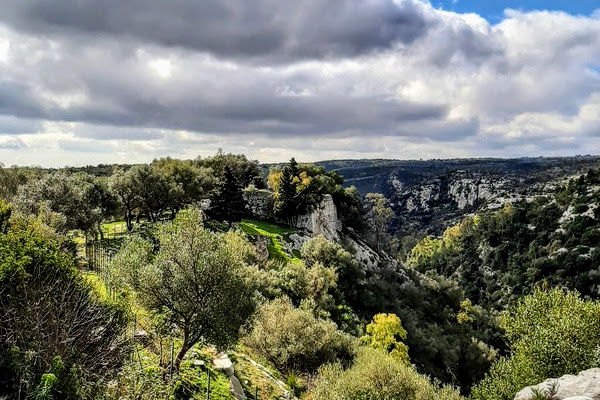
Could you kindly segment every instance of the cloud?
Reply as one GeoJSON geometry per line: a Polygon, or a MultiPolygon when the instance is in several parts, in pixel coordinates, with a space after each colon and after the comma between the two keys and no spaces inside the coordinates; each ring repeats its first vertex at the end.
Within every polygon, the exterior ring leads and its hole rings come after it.
{"type": "Polygon", "coordinates": [[[334,2],[311,0],[301,2],[270,0],[247,1],[243,0],[183,0],[161,1],[132,0],[121,2],[105,0],[23,0],[4,4],[1,20],[17,29],[45,35],[77,35],[87,37],[95,35],[122,36],[148,43],[191,49],[227,58],[267,59],[285,61],[308,58],[350,57],[380,49],[389,49],[398,44],[409,44],[424,34],[432,22],[427,19],[428,4],[415,0],[396,1],[390,0],[342,0],[334,2]]]}
{"type": "Polygon", "coordinates": [[[507,11],[504,20],[492,25],[476,14],[461,14],[435,9],[427,1],[364,0],[284,2],[272,0],[254,2],[228,1],[112,1],[23,1],[5,4],[0,20],[0,138],[18,136],[24,145],[18,151],[0,150],[0,159],[24,162],[77,163],[81,160],[103,162],[139,162],[162,156],[187,157],[212,154],[219,148],[246,153],[263,161],[282,161],[294,155],[309,160],[346,157],[434,158],[465,156],[508,156],[588,153],[599,144],[600,64],[600,19],[557,12],[531,12],[507,11]]]}
{"type": "Polygon", "coordinates": [[[26,145],[23,141],[17,138],[13,137],[0,137],[0,149],[8,149],[17,150],[27,146],[26,145]]]}

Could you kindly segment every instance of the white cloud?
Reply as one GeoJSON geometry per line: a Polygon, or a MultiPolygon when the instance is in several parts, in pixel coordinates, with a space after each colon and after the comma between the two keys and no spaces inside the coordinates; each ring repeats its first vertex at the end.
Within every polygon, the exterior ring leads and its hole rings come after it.
{"type": "MultiPolygon", "coordinates": [[[[414,1],[398,15],[398,41],[377,32],[375,42],[367,40],[372,24],[336,27],[336,31],[316,31],[324,45],[299,43],[257,49],[257,58],[219,40],[202,48],[184,40],[184,30],[173,44],[154,35],[141,38],[142,27],[126,32],[104,28],[101,33],[65,22],[51,29],[45,24],[0,22],[0,139],[0,161],[5,163],[85,164],[103,162],[145,162],[159,156],[190,157],[213,154],[219,147],[268,162],[286,160],[292,156],[309,161],[328,158],[371,157],[412,158],[475,156],[509,156],[590,153],[600,145],[600,18],[568,15],[560,12],[507,12],[504,20],[493,26],[476,14],[459,14],[435,9],[427,3],[414,1]],[[419,16],[422,26],[408,25],[413,33],[403,31],[402,19],[408,12],[419,16]],[[343,49],[338,34],[355,44],[343,49]],[[19,147],[13,140],[19,134],[19,147]]],[[[389,6],[388,1],[376,0],[372,15],[389,6]]],[[[295,30],[284,27],[288,40],[293,40],[295,30]]],[[[349,14],[336,22],[357,21],[349,14]]]]}

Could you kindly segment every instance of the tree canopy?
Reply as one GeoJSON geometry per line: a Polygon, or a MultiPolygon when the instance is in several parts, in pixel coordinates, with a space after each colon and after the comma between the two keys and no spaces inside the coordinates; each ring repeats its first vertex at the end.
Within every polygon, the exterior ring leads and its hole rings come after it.
{"type": "Polygon", "coordinates": [[[226,348],[237,341],[241,326],[246,323],[255,308],[254,285],[245,277],[246,259],[249,253],[248,243],[236,233],[231,232],[223,234],[211,232],[203,228],[201,211],[193,209],[180,211],[173,222],[161,228],[158,234],[159,250],[153,255],[148,254],[151,248],[135,240],[125,245],[117,257],[118,263],[113,263],[114,274],[122,276],[122,282],[136,291],[139,298],[150,310],[167,311],[183,337],[182,347],[175,359],[175,368],[178,369],[183,357],[191,347],[200,342],[226,348]]]}

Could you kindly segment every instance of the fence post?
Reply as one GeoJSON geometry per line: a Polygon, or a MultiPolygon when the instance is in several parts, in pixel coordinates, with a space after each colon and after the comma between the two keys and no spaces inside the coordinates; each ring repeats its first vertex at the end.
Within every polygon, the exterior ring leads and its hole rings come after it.
{"type": "Polygon", "coordinates": [[[210,400],[210,371],[207,367],[207,385],[206,400],[210,400]]]}
{"type": "Polygon", "coordinates": [[[174,340],[172,339],[170,357],[171,360],[170,365],[170,379],[172,379],[173,370],[174,354],[174,340]]]}

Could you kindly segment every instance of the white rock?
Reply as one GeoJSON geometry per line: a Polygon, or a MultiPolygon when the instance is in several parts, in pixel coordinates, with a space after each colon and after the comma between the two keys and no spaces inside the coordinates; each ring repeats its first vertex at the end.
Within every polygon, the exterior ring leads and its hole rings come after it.
{"type": "Polygon", "coordinates": [[[560,400],[589,400],[600,399],[600,368],[593,368],[579,373],[578,375],[566,375],[557,379],[548,379],[537,385],[527,387],[516,393],[515,400],[530,400],[533,396],[533,390],[536,389],[542,392],[546,392],[557,382],[557,392],[553,399],[560,400]]]}

